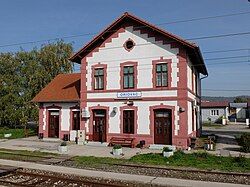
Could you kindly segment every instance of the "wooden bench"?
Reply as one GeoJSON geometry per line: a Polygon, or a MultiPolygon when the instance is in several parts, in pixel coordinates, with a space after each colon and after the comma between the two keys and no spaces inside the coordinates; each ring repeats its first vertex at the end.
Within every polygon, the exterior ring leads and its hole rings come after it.
{"type": "Polygon", "coordinates": [[[118,144],[122,146],[128,146],[132,148],[134,148],[134,142],[133,144],[134,138],[124,138],[116,137],[112,137],[110,141],[110,145],[112,146],[118,144]]]}

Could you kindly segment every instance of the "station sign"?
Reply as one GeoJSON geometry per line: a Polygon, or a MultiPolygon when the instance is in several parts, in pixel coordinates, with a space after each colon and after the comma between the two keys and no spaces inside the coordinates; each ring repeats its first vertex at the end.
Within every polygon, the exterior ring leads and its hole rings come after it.
{"type": "Polygon", "coordinates": [[[140,92],[118,92],[117,94],[117,98],[138,98],[142,97],[142,93],[140,92]]]}

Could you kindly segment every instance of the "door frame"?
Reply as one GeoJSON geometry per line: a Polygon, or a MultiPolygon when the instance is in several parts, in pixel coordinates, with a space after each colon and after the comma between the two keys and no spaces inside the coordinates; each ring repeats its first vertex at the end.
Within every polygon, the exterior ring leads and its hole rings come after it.
{"type": "Polygon", "coordinates": [[[170,106],[161,104],[161,105],[150,106],[149,109],[150,107],[150,117],[149,115],[150,121],[150,134],[152,137],[152,141],[154,144],[154,129],[155,131],[154,126],[155,110],[159,110],[160,109],[164,110],[165,109],[171,111],[171,131],[172,129],[171,136],[171,144],[173,144],[173,141],[175,128],[174,124],[175,120],[175,116],[174,114],[175,108],[174,106],[170,106]]]}
{"type": "MultiPolygon", "coordinates": [[[[164,112],[169,113],[170,117],[160,117],[162,121],[163,120],[165,123],[165,120],[170,120],[171,123],[169,129],[170,127],[170,130],[169,135],[165,134],[167,135],[161,134],[161,140],[159,137],[158,140],[159,141],[159,140],[165,142],[163,143],[159,143],[159,142],[157,144],[172,145],[172,110],[170,109],[154,109],[154,135],[156,131],[156,113],[162,111],[160,112],[164,112]],[[166,144],[165,141],[169,143],[166,144]]],[[[157,139],[155,135],[154,137],[154,143],[156,144],[156,139],[157,139]]]]}
{"type": "Polygon", "coordinates": [[[93,115],[93,111],[96,110],[105,110],[106,112],[106,128],[105,126],[106,130],[106,142],[108,141],[109,125],[109,107],[105,106],[91,106],[93,107],[89,107],[89,110],[91,114],[90,116],[89,123],[89,130],[90,131],[86,132],[86,136],[88,136],[88,140],[93,141],[93,119],[94,121],[93,115]]]}
{"type": "Polygon", "coordinates": [[[69,131],[73,130],[73,123],[74,122],[73,119],[74,121],[73,117],[74,119],[73,114],[75,111],[79,111],[80,113],[80,119],[79,117],[80,125],[80,130],[82,130],[81,123],[81,114],[80,107],[78,105],[74,105],[76,106],[70,107],[70,127],[69,131]]]}
{"type": "Polygon", "coordinates": [[[61,135],[62,134],[61,131],[61,117],[62,113],[61,111],[62,107],[58,106],[53,104],[54,105],[47,106],[46,109],[46,120],[45,133],[44,137],[49,137],[49,111],[54,110],[58,110],[59,112],[59,137],[57,138],[62,138],[61,135]]]}

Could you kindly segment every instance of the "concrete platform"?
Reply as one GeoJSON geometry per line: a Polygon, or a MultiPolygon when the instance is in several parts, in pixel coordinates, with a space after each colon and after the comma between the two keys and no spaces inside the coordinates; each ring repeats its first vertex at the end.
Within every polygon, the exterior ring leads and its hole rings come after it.
{"type": "Polygon", "coordinates": [[[209,182],[189,180],[178,179],[172,178],[156,177],[140,175],[125,174],[121,173],[108,172],[88,170],[82,169],[72,168],[60,166],[46,165],[28,162],[15,161],[9,160],[0,159],[0,164],[5,165],[16,167],[26,168],[31,169],[36,169],[45,171],[49,171],[58,173],[67,174],[73,174],[79,176],[99,178],[110,179],[126,181],[131,182],[138,182],[143,185],[155,186],[182,187],[188,187],[186,186],[195,187],[212,187],[210,186],[217,187],[245,187],[249,185],[233,184],[225,183],[209,182]]]}

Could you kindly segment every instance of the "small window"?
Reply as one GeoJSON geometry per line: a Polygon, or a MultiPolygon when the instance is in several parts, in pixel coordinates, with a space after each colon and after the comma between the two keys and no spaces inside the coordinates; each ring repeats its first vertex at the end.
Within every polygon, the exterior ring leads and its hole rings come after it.
{"type": "Polygon", "coordinates": [[[219,110],[211,110],[211,116],[219,116],[219,110]]]}
{"type": "Polygon", "coordinates": [[[168,77],[168,71],[167,64],[157,64],[156,67],[156,86],[159,87],[164,87],[169,85],[167,85],[168,79],[167,79],[168,77]]]}
{"type": "Polygon", "coordinates": [[[132,66],[125,66],[123,70],[123,88],[126,89],[134,88],[134,67],[132,66]]]}
{"type": "Polygon", "coordinates": [[[132,50],[135,45],[135,43],[130,39],[128,40],[124,43],[124,48],[128,51],[132,50]]]}
{"type": "Polygon", "coordinates": [[[134,134],[134,110],[124,110],[123,113],[123,133],[134,134]]]}
{"type": "Polygon", "coordinates": [[[97,90],[103,90],[104,88],[104,69],[102,68],[97,68],[99,69],[95,69],[94,72],[94,89],[97,90]]]}

